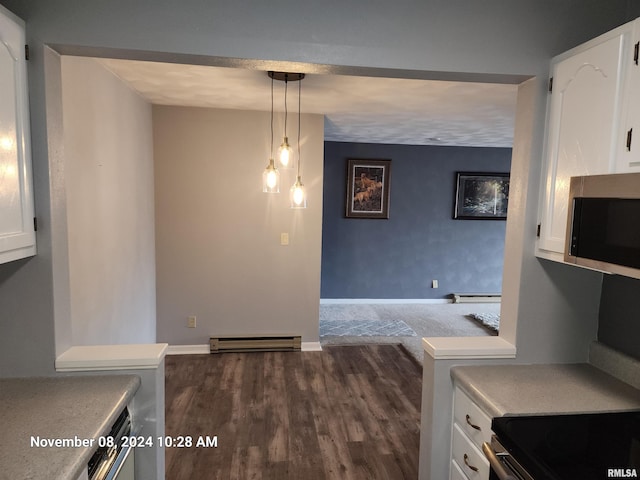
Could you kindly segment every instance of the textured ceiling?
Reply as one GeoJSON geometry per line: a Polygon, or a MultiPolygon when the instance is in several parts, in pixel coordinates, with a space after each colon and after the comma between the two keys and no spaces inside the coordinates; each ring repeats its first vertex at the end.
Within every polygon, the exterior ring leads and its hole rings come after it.
{"type": "MultiPolygon", "coordinates": [[[[517,85],[512,85],[335,75],[309,74],[302,82],[302,112],[325,115],[325,140],[370,143],[507,147],[512,147],[517,85]]],[[[99,61],[153,104],[267,111],[270,109],[270,80],[264,71],[230,68],[109,59],[99,61]]],[[[275,111],[284,111],[284,83],[275,81],[275,111]]],[[[297,113],[297,83],[289,82],[288,111],[297,113]]]]}

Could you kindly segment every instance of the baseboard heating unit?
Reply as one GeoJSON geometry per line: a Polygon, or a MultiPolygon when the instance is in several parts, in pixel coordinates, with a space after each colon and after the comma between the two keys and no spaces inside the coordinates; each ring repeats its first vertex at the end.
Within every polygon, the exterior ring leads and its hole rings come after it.
{"type": "Polygon", "coordinates": [[[453,303],[501,303],[501,294],[497,293],[496,294],[478,293],[452,293],[453,303]]]}
{"type": "Polygon", "coordinates": [[[230,336],[210,337],[210,353],[235,352],[281,351],[301,351],[301,336],[289,335],[257,335],[252,336],[230,336]]]}

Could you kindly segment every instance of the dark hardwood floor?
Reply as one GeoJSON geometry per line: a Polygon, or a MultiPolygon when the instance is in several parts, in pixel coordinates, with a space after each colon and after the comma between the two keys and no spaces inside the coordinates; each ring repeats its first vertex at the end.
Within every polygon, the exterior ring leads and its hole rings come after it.
{"type": "Polygon", "coordinates": [[[398,345],[360,345],[355,346],[326,346],[323,352],[226,353],[215,355],[180,355],[166,357],[166,434],[173,437],[190,436],[195,444],[190,448],[166,448],[166,480],[207,479],[286,479],[305,480],[328,479],[418,479],[419,430],[422,376],[419,366],[398,345]],[[217,448],[195,446],[199,436],[217,437],[217,448]]]}

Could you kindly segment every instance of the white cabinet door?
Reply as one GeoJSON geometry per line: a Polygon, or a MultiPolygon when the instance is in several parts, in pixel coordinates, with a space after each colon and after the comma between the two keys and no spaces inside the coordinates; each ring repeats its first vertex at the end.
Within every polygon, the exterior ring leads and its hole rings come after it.
{"type": "Polygon", "coordinates": [[[0,5],[0,264],[36,254],[35,242],[31,164],[26,72],[24,24],[0,5]]]}
{"type": "Polygon", "coordinates": [[[569,182],[571,176],[601,174],[608,173],[613,170],[619,126],[619,120],[622,101],[623,73],[621,69],[623,53],[628,46],[631,34],[630,24],[605,35],[554,59],[551,66],[552,78],[552,89],[548,113],[546,155],[546,176],[542,204],[539,249],[560,253],[564,250],[568,205],[569,182]]]}
{"type": "Polygon", "coordinates": [[[633,35],[630,48],[627,53],[627,60],[630,65],[627,72],[623,118],[624,120],[618,140],[618,152],[615,173],[640,172],[640,57],[640,18],[634,22],[633,35]]]}

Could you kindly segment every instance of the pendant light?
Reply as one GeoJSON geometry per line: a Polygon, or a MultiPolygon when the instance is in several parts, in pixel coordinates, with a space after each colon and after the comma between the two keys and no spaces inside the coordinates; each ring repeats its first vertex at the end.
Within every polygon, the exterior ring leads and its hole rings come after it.
{"type": "Polygon", "coordinates": [[[298,98],[298,120],[297,157],[297,176],[296,181],[290,190],[290,204],[291,208],[299,209],[306,208],[307,204],[307,195],[306,190],[301,180],[300,169],[301,162],[300,147],[301,117],[301,81],[299,81],[298,98]]]}
{"type": "Polygon", "coordinates": [[[288,142],[287,130],[288,110],[287,99],[289,75],[288,73],[284,73],[285,90],[284,99],[285,116],[284,119],[284,132],[283,141],[278,150],[277,155],[281,169],[291,169],[293,166],[293,150],[288,142]]]}
{"type": "Polygon", "coordinates": [[[284,169],[289,169],[293,168],[294,158],[293,150],[289,144],[287,133],[288,113],[288,105],[287,101],[288,85],[289,82],[301,81],[305,77],[305,73],[278,72],[276,71],[269,71],[268,74],[272,80],[284,81],[285,85],[284,105],[285,107],[284,132],[283,141],[278,150],[276,157],[281,168],[284,169]]]}
{"type": "Polygon", "coordinates": [[[279,193],[280,189],[280,173],[276,167],[273,157],[273,90],[273,78],[270,74],[271,78],[271,105],[270,128],[271,133],[270,142],[270,154],[269,163],[265,169],[262,176],[263,190],[264,193],[279,193]]]}

